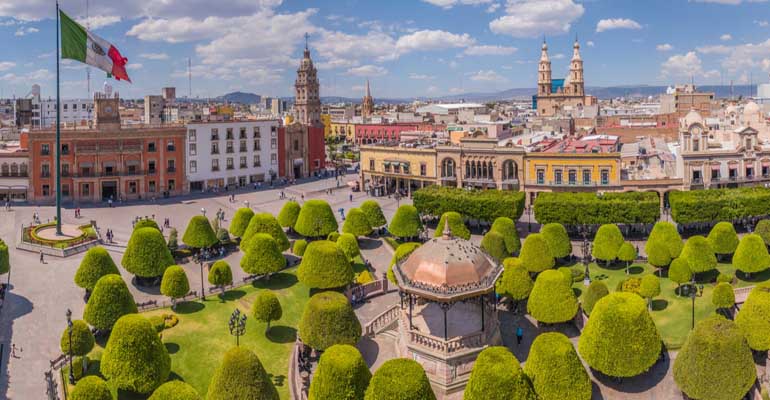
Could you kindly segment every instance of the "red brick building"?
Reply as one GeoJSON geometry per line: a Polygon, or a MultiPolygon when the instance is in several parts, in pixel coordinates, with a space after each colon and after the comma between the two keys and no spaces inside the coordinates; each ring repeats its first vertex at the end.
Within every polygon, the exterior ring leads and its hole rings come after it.
{"type": "Polygon", "coordinates": [[[411,123],[393,123],[389,124],[356,124],[355,131],[356,142],[359,144],[369,144],[386,141],[399,141],[401,132],[419,130],[421,124],[411,123]]]}

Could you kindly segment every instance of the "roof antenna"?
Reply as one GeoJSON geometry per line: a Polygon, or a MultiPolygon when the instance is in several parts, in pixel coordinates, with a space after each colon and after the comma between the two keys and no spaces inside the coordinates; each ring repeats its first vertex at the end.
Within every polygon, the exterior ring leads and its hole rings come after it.
{"type": "Polygon", "coordinates": [[[309,35],[306,31],[304,35],[305,39],[305,50],[308,50],[308,41],[309,35]]]}

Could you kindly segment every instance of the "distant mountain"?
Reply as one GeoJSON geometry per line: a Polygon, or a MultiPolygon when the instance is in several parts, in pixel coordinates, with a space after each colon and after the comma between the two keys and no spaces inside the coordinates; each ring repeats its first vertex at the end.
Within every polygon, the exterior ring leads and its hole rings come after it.
{"type": "Polygon", "coordinates": [[[221,101],[226,101],[230,103],[249,104],[256,104],[260,102],[262,96],[255,94],[251,93],[239,92],[232,92],[216,98],[216,100],[221,101]]]}

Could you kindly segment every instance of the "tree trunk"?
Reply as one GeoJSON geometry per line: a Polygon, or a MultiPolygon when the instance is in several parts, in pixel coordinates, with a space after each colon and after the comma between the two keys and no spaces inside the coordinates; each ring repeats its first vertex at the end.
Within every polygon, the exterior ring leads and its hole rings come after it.
{"type": "Polygon", "coordinates": [[[172,296],[171,301],[171,307],[173,311],[176,311],[176,298],[173,298],[172,296]]]}
{"type": "Polygon", "coordinates": [[[88,358],[87,356],[83,356],[81,357],[82,361],[82,376],[86,376],[86,374],[88,363],[88,358]]]}
{"type": "Polygon", "coordinates": [[[270,329],[270,322],[268,319],[267,324],[267,326],[265,331],[265,335],[267,335],[270,329]]]}

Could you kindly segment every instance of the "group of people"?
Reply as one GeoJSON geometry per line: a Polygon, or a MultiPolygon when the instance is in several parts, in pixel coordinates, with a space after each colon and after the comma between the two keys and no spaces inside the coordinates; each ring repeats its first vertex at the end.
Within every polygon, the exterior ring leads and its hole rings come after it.
{"type": "Polygon", "coordinates": [[[111,229],[107,229],[105,236],[107,239],[109,243],[113,243],[114,234],[113,233],[111,229]]]}
{"type": "Polygon", "coordinates": [[[80,218],[81,216],[81,211],[80,207],[76,207],[74,211],[75,218],[80,218]]]}
{"type": "Polygon", "coordinates": [[[216,218],[220,221],[224,221],[225,219],[225,211],[220,208],[217,212],[216,214],[216,218]]]}
{"type": "Polygon", "coordinates": [[[11,205],[10,201],[6,200],[4,206],[5,211],[11,211],[11,205]]]}

